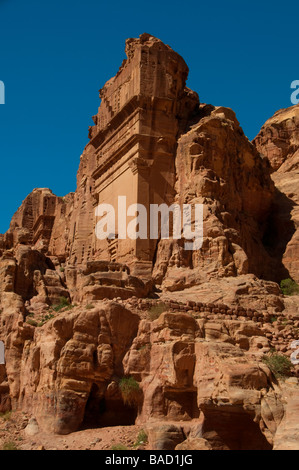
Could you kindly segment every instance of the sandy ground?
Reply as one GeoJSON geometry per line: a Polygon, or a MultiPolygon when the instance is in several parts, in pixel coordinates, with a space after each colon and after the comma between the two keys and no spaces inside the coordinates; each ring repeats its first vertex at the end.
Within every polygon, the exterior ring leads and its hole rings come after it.
{"type": "Polygon", "coordinates": [[[25,430],[29,420],[29,417],[22,413],[13,413],[0,417],[0,450],[116,450],[120,445],[130,450],[142,450],[147,448],[147,444],[138,442],[138,436],[143,427],[139,426],[120,426],[82,430],[65,436],[49,434],[40,432],[34,436],[27,436],[25,430]]]}

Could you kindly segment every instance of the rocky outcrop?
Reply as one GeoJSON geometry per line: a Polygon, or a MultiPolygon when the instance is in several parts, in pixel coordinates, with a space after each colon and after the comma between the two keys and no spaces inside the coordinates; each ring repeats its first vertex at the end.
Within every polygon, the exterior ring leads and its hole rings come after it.
{"type": "Polygon", "coordinates": [[[298,450],[298,442],[299,434],[298,429],[297,420],[299,409],[298,381],[293,378],[289,378],[283,386],[282,390],[286,401],[284,416],[277,429],[274,440],[274,450],[298,450]]]}
{"type": "MultiPolygon", "coordinates": [[[[63,434],[78,430],[83,426],[126,425],[136,423],[146,426],[153,449],[173,449],[187,439],[186,447],[197,438],[197,445],[215,449],[271,449],[278,426],[286,436],[289,430],[282,422],[285,410],[282,398],[284,393],[261,358],[264,353],[270,350],[270,343],[265,330],[271,328],[270,318],[259,324],[245,317],[235,320],[229,316],[214,315],[190,305],[188,311],[178,311],[178,307],[166,309],[155,321],[151,319],[151,307],[139,308],[138,304],[97,301],[94,305],[76,307],[57,314],[42,327],[33,327],[18,320],[18,328],[13,324],[7,340],[7,363],[6,370],[12,405],[31,413],[41,429],[63,434]],[[120,384],[123,377],[131,377],[140,387],[140,399],[124,402],[120,384]],[[21,374],[16,374],[17,368],[21,368],[21,374]]],[[[299,387],[293,382],[293,390],[299,387]]]]}
{"type": "Polygon", "coordinates": [[[201,249],[190,252],[186,252],[178,241],[165,240],[160,242],[154,272],[155,279],[161,281],[163,287],[169,290],[175,290],[198,284],[205,280],[217,277],[234,276],[251,273],[263,278],[269,257],[262,244],[265,227],[265,221],[268,217],[274,191],[274,186],[269,177],[267,161],[263,160],[245,136],[232,110],[220,107],[204,106],[202,110],[203,116],[191,130],[179,139],[176,160],[176,200],[178,204],[204,204],[203,245],[201,249]]]}
{"type": "MultiPolygon", "coordinates": [[[[259,151],[268,158],[273,172],[278,171],[281,166],[286,162],[291,160],[297,152],[299,147],[299,107],[297,105],[286,109],[282,109],[278,111],[263,125],[259,134],[254,140],[254,143],[259,151]]],[[[289,163],[288,167],[292,167],[294,165],[289,163]]]]}
{"type": "Polygon", "coordinates": [[[299,208],[299,196],[298,192],[299,184],[299,105],[286,109],[280,110],[265,123],[254,142],[258,150],[269,159],[272,170],[272,178],[275,184],[276,190],[271,216],[268,222],[268,227],[266,231],[264,241],[268,251],[275,260],[272,270],[277,276],[276,280],[284,279],[290,277],[299,282],[299,208]]]}
{"type": "Polygon", "coordinates": [[[110,260],[127,264],[134,275],[150,278],[157,241],[149,238],[133,240],[121,237],[121,232],[126,228],[117,223],[114,240],[101,240],[96,237],[94,228],[99,220],[95,213],[95,207],[100,203],[112,204],[117,218],[125,215],[126,210],[118,207],[118,195],[126,198],[127,207],[137,202],[149,209],[150,204],[172,203],[174,194],[175,174],[174,161],[178,135],[183,131],[198,107],[199,102],[197,94],[185,87],[189,69],[183,59],[168,46],[149,34],[143,34],[137,39],[126,40],[126,58],[115,77],[109,80],[100,91],[101,103],[97,115],[93,117],[95,125],[89,129],[90,142],[82,154],[78,173],[73,215],[71,219],[71,234],[72,240],[69,263],[78,265],[90,260],[110,260]]]}
{"type": "MultiPolygon", "coordinates": [[[[148,34],[142,34],[139,39],[131,39],[126,42],[126,59],[115,77],[108,81],[99,93],[102,101],[89,133],[90,140],[81,156],[75,193],[59,199],[46,189],[32,191],[14,217],[9,231],[5,237],[4,246],[11,248],[24,243],[42,252],[50,258],[56,269],[65,271],[65,276],[61,276],[72,294],[81,290],[82,277],[78,270],[86,271],[87,263],[100,261],[121,263],[130,276],[139,278],[146,283],[152,279],[166,289],[174,291],[200,283],[204,280],[253,273],[260,277],[266,276],[271,257],[263,245],[266,223],[273,200],[274,186],[269,174],[269,166],[245,136],[233,111],[227,108],[199,104],[198,95],[186,87],[188,68],[183,59],[168,46],[148,34]],[[204,204],[204,230],[202,247],[193,251],[184,250],[185,239],[175,240],[171,231],[168,239],[161,239],[161,226],[158,230],[158,239],[152,239],[147,226],[147,237],[134,240],[122,234],[127,225],[123,220],[127,207],[137,202],[143,205],[149,214],[151,204],[176,204],[182,208],[184,204],[204,204]],[[95,229],[99,220],[95,209],[99,203],[113,205],[116,221],[115,238],[98,239],[95,229]],[[126,199],[126,207],[119,207],[118,196],[126,199]]],[[[108,297],[102,289],[95,289],[98,299],[108,297]]],[[[120,283],[116,276],[114,286],[120,283]]],[[[104,275],[101,285],[107,282],[104,275]]],[[[119,290],[119,296],[126,295],[119,290]]]]}
{"type": "Polygon", "coordinates": [[[0,412],[14,409],[26,412],[30,417],[25,435],[35,435],[37,430],[66,434],[88,427],[138,424],[146,430],[151,448],[159,450],[268,449],[296,448],[299,365],[295,366],[289,379],[283,385],[262,360],[273,350],[289,358],[293,352],[292,342],[299,339],[299,317],[298,296],[284,298],[277,282],[289,276],[298,281],[298,107],[280,111],[266,123],[252,144],[246,138],[232,110],[199,103],[198,95],[186,87],[188,68],[183,59],[169,47],[148,33],[126,42],[126,58],[115,77],[108,81],[100,92],[101,104],[89,133],[89,141],[80,159],[76,191],[63,198],[57,197],[48,189],[35,189],[25,200],[12,219],[9,231],[0,237],[0,340],[4,340],[6,364],[0,366],[0,412]],[[113,238],[98,239],[95,230],[100,216],[95,209],[101,203],[114,205],[117,220],[125,215],[125,208],[118,206],[117,196],[126,197],[126,205],[141,203],[148,210],[151,204],[204,205],[203,246],[192,251],[184,250],[185,239],[172,236],[165,240],[159,228],[158,239],[122,237],[123,226],[117,221],[113,238]]]}

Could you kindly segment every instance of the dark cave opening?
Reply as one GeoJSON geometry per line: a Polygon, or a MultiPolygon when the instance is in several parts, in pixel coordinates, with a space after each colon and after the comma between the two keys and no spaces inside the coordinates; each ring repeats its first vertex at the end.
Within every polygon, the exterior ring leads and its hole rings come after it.
{"type": "Polygon", "coordinates": [[[262,432],[258,424],[253,421],[253,418],[250,414],[237,412],[221,412],[214,410],[216,411],[209,411],[205,418],[203,429],[203,437],[210,442],[214,450],[272,450],[272,446],[271,446],[262,432]]]}
{"type": "Polygon", "coordinates": [[[80,429],[85,429],[115,426],[125,426],[134,425],[137,417],[138,409],[127,405],[126,406],[121,398],[117,397],[109,398],[105,397],[96,384],[93,384],[89,397],[86,404],[84,418],[80,429]]]}

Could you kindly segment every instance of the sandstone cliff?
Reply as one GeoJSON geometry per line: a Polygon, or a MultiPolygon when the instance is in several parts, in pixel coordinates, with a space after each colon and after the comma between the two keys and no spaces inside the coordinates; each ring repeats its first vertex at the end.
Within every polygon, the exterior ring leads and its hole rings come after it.
{"type": "Polygon", "coordinates": [[[254,141],[258,151],[265,155],[269,159],[272,170],[272,177],[276,188],[275,197],[267,231],[265,241],[268,246],[268,251],[277,261],[281,265],[276,266],[278,277],[283,278],[291,277],[299,282],[299,204],[299,105],[286,109],[280,110],[271,118],[267,121],[254,141]]]}
{"type": "Polygon", "coordinates": [[[298,364],[284,384],[263,361],[273,350],[288,358],[293,353],[292,342],[299,339],[299,296],[284,297],[277,282],[288,277],[298,281],[298,136],[299,106],[280,111],[265,124],[253,143],[248,141],[232,109],[201,104],[197,94],[186,87],[188,68],[183,59],[168,46],[148,34],[126,41],[126,59],[115,76],[100,91],[101,104],[89,132],[89,141],[80,159],[76,191],[62,198],[56,196],[48,189],[34,189],[14,215],[8,232],[0,237],[0,338],[6,346],[6,365],[0,365],[0,412],[19,409],[34,418],[34,427],[48,433],[66,434],[89,427],[138,424],[146,429],[151,449],[269,449],[298,448],[298,425],[293,416],[298,414],[298,364]],[[99,203],[116,204],[119,195],[127,197],[127,204],[198,204],[204,204],[203,247],[193,251],[184,250],[184,239],[121,239],[119,225],[114,239],[99,240],[94,232],[97,222],[96,208],[99,203]],[[133,398],[123,397],[121,385],[124,379],[130,379],[138,391],[133,398]]]}

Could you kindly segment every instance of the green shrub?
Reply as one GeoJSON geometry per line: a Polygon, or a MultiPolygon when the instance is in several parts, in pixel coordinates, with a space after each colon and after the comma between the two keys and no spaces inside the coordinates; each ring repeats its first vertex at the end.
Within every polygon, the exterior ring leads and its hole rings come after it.
{"type": "Polygon", "coordinates": [[[154,306],[152,306],[148,312],[150,320],[154,321],[155,320],[159,318],[161,314],[167,310],[167,305],[162,302],[154,306]]]}
{"type": "Polygon", "coordinates": [[[53,314],[48,314],[44,316],[43,316],[41,321],[39,322],[37,326],[40,327],[44,325],[45,323],[55,317],[54,316],[53,314]]]}
{"type": "Polygon", "coordinates": [[[124,445],[120,443],[118,444],[112,445],[111,450],[115,451],[128,450],[128,448],[124,445]]]}
{"type": "Polygon", "coordinates": [[[7,411],[3,413],[0,413],[0,418],[4,420],[5,421],[6,421],[10,420],[12,415],[12,411],[7,411]]]}
{"type": "Polygon", "coordinates": [[[8,441],[3,444],[2,450],[18,450],[17,446],[16,445],[13,441],[8,441]]]}
{"type": "Polygon", "coordinates": [[[296,282],[289,278],[288,279],[282,280],[280,284],[280,286],[281,290],[284,295],[299,295],[299,286],[296,282]]]}
{"type": "Polygon", "coordinates": [[[26,324],[27,323],[32,326],[35,327],[39,326],[38,325],[38,322],[30,318],[27,318],[26,320],[26,324]]]}
{"type": "Polygon", "coordinates": [[[290,376],[293,368],[294,367],[290,360],[285,356],[279,354],[275,352],[273,352],[263,358],[263,362],[267,365],[273,374],[277,379],[283,379],[290,376]]]}
{"type": "Polygon", "coordinates": [[[141,390],[139,386],[139,383],[132,377],[124,377],[119,381],[119,386],[124,403],[130,406],[132,406],[136,405],[140,402],[141,390]]]}
{"type": "Polygon", "coordinates": [[[52,307],[55,312],[59,312],[61,310],[66,307],[70,308],[69,309],[73,307],[70,303],[69,299],[68,299],[64,297],[60,297],[59,302],[59,304],[55,305],[52,307]]]}
{"type": "Polygon", "coordinates": [[[143,445],[147,444],[148,440],[148,437],[146,432],[142,429],[139,433],[137,437],[137,439],[134,445],[134,447],[140,447],[138,446],[143,445]]]}

